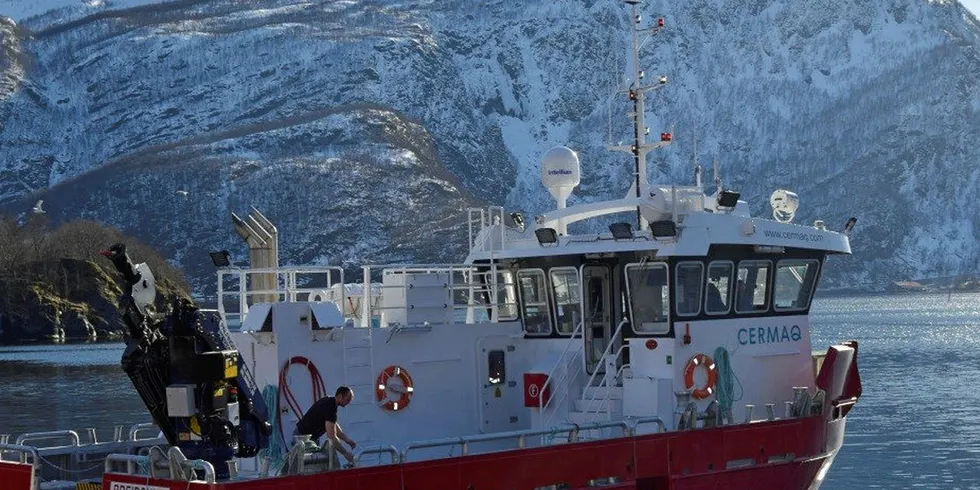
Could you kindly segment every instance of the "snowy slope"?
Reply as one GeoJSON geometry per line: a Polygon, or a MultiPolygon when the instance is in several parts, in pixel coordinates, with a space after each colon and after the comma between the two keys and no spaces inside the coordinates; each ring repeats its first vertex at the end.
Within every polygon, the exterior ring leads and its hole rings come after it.
{"type": "MultiPolygon", "coordinates": [[[[0,202],[18,210],[39,196],[61,201],[63,217],[85,215],[136,229],[154,224],[144,237],[164,243],[182,265],[196,264],[201,248],[234,245],[226,212],[254,205],[279,217],[279,227],[298,244],[283,256],[286,261],[390,258],[421,247],[420,261],[447,243],[441,234],[385,232],[422,220],[415,230],[440,219],[434,211],[461,204],[498,204],[536,215],[553,205],[538,181],[538,159],[551,145],[566,144],[581,152],[583,181],[570,202],[618,197],[627,191],[632,168],[628,155],[606,151],[607,143],[628,137],[627,100],[612,95],[625,84],[628,19],[620,1],[545,2],[434,0],[411,2],[299,0],[176,1],[86,14],[85,8],[26,19],[0,56],[0,202]],[[367,103],[417,133],[431,145],[427,153],[386,131],[370,136],[376,146],[349,175],[330,160],[341,150],[327,133],[347,130],[341,120],[321,121],[320,115],[367,103]],[[208,187],[189,194],[190,208],[173,208],[168,179],[186,187],[201,179],[208,187]],[[411,191],[395,191],[384,172],[362,180],[369,166],[399,168],[411,191]],[[261,181],[245,186],[235,169],[264,168],[261,181]],[[331,177],[310,180],[319,187],[299,193],[294,187],[304,172],[331,177]],[[128,206],[98,206],[122,198],[125,184],[141,197],[128,206]],[[363,200],[377,194],[387,208],[367,214],[363,200]],[[404,166],[408,153],[426,164],[404,166]],[[124,180],[109,177],[126,168],[124,180]]],[[[904,0],[795,2],[790,0],[696,0],[647,9],[645,18],[666,17],[668,29],[647,43],[642,62],[648,74],[668,74],[671,83],[648,99],[651,133],[672,129],[676,143],[650,157],[648,173],[653,181],[689,181],[696,145],[702,164],[718,157],[726,184],[737,188],[765,215],[768,194],[776,188],[791,188],[802,196],[801,223],[818,218],[837,228],[851,215],[859,217],[853,255],[827,277],[831,283],[881,285],[891,279],[977,271],[980,218],[969,203],[980,196],[975,140],[980,140],[980,63],[977,19],[954,1],[904,0]]]]}
{"type": "Polygon", "coordinates": [[[0,0],[0,16],[7,17],[18,23],[27,19],[49,13],[86,15],[105,10],[126,8],[158,3],[164,3],[159,0],[0,0]]]}

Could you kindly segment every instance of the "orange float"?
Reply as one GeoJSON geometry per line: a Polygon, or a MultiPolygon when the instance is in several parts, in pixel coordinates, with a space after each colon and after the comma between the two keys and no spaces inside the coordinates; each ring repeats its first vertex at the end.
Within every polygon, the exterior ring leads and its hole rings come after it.
{"type": "Polygon", "coordinates": [[[407,407],[410,402],[414,388],[412,379],[409,373],[404,369],[399,366],[392,365],[385,368],[379,375],[376,381],[376,399],[386,411],[398,411],[407,407]],[[399,398],[395,400],[389,399],[387,394],[388,386],[388,380],[395,376],[400,379],[404,389],[401,393],[399,398]]]}
{"type": "Polygon", "coordinates": [[[694,374],[697,368],[703,366],[707,371],[708,378],[706,384],[702,387],[693,389],[692,397],[699,400],[704,399],[712,394],[717,380],[717,371],[715,363],[709,356],[699,353],[692,357],[686,364],[684,374],[684,380],[686,388],[690,389],[694,388],[694,374]]]}

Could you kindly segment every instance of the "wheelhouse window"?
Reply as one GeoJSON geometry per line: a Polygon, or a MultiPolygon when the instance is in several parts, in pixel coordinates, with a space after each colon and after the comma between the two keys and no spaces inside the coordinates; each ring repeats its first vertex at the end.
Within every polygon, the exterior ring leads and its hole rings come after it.
{"type": "Polygon", "coordinates": [[[760,312],[768,310],[768,298],[767,289],[769,272],[771,265],[769,261],[744,261],[739,262],[735,292],[736,300],[736,312],[741,313],[760,312]]]}
{"type": "Polygon", "coordinates": [[[675,306],[678,316],[690,316],[697,315],[700,311],[702,286],[703,282],[703,272],[704,268],[702,262],[681,262],[677,264],[675,271],[675,298],[676,304],[675,306]]]}
{"type": "Polygon", "coordinates": [[[547,335],[551,333],[551,327],[548,303],[548,291],[544,272],[538,268],[530,270],[519,270],[518,275],[518,282],[520,286],[521,302],[525,331],[532,335],[547,335]]]}
{"type": "Polygon", "coordinates": [[[809,305],[818,274],[819,262],[813,258],[805,260],[782,260],[776,263],[775,280],[773,299],[773,306],[775,310],[780,311],[805,310],[809,305]]]}
{"type": "Polygon", "coordinates": [[[582,303],[580,293],[580,282],[578,270],[570,267],[566,268],[562,267],[550,270],[553,298],[556,310],[555,325],[559,334],[568,335],[572,334],[581,321],[581,309],[582,303]]]}
{"type": "Polygon", "coordinates": [[[518,305],[514,275],[513,271],[507,270],[498,271],[496,283],[497,291],[496,303],[497,302],[498,321],[516,320],[518,313],[518,305]]]}
{"type": "Polygon", "coordinates": [[[633,330],[638,334],[664,334],[669,332],[669,311],[668,268],[664,262],[641,264],[629,264],[626,268],[627,289],[629,294],[632,325],[633,330]]]}
{"type": "Polygon", "coordinates": [[[716,315],[727,314],[730,309],[730,302],[732,286],[732,278],[734,270],[734,264],[731,262],[716,262],[709,263],[706,285],[705,300],[705,312],[709,315],[716,315]]]}

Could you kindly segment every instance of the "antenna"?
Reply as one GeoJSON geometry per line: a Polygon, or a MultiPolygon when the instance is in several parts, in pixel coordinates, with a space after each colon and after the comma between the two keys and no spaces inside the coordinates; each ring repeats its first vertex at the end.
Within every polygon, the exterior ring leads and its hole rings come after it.
{"type": "Polygon", "coordinates": [[[695,119],[693,135],[694,149],[694,156],[693,163],[694,161],[695,179],[695,186],[700,189],[702,187],[701,178],[701,167],[698,161],[697,142],[697,137],[696,114],[695,119]]]}
{"type": "MultiPolygon", "coordinates": [[[[632,58],[633,70],[632,82],[628,88],[619,92],[626,94],[633,106],[628,115],[632,116],[633,122],[633,144],[629,145],[610,146],[612,150],[630,152],[634,158],[634,168],[636,197],[640,199],[645,198],[647,185],[646,170],[646,154],[651,150],[665,146],[671,142],[672,134],[667,132],[661,133],[659,144],[648,144],[644,139],[649,130],[645,125],[644,118],[645,114],[644,97],[645,92],[663,87],[667,82],[667,76],[659,76],[659,83],[652,85],[642,86],[641,82],[645,75],[644,71],[640,70],[639,50],[641,43],[639,35],[648,33],[652,36],[661,31],[665,27],[664,18],[658,18],[654,27],[643,29],[636,27],[642,22],[642,18],[638,11],[637,6],[640,0],[625,0],[625,3],[631,6],[632,36],[632,58]]],[[[637,216],[638,229],[645,229],[648,223],[643,217],[639,205],[636,210],[637,216]]]]}
{"type": "Polygon", "coordinates": [[[714,183],[716,187],[716,194],[721,192],[722,186],[722,181],[720,176],[718,159],[716,155],[713,162],[714,178],[714,183]]]}

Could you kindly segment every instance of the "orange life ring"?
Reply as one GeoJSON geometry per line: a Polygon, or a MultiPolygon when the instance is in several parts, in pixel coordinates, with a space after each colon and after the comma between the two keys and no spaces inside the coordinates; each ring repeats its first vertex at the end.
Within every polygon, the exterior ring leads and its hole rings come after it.
{"type": "Polygon", "coordinates": [[[703,366],[707,369],[707,383],[702,387],[693,390],[692,397],[699,400],[707,398],[713,393],[717,378],[717,371],[715,363],[709,356],[699,353],[692,357],[686,364],[684,374],[684,380],[686,389],[692,389],[694,386],[694,375],[695,371],[698,367],[703,366]]]}
{"type": "Polygon", "coordinates": [[[385,410],[396,411],[406,408],[410,402],[411,396],[414,391],[413,382],[411,377],[407,371],[399,366],[387,366],[379,375],[376,384],[376,399],[385,410]],[[388,384],[388,380],[393,377],[397,377],[401,380],[404,390],[397,400],[392,400],[387,397],[388,384]]]}

